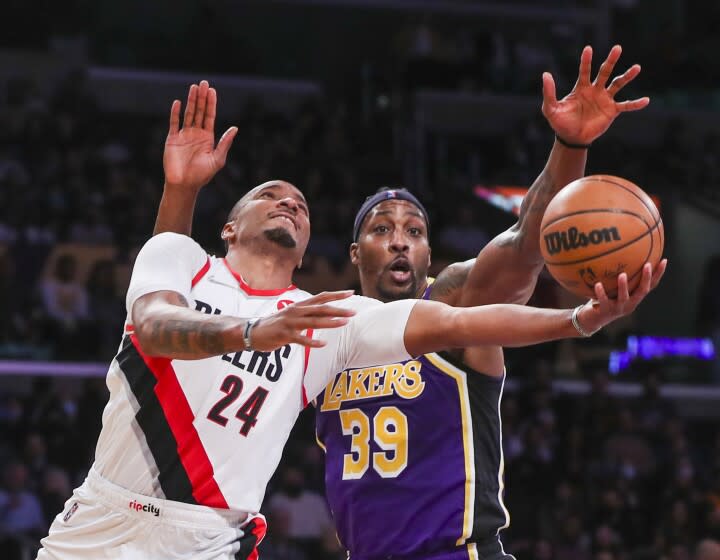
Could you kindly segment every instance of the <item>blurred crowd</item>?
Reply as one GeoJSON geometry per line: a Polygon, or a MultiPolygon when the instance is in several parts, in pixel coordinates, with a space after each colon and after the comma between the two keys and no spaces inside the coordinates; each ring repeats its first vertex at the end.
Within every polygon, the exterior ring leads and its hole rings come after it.
{"type": "MultiPolygon", "coordinates": [[[[109,361],[117,348],[125,315],[124,295],[135,252],[151,233],[162,186],[162,154],[167,118],[103,113],[80,72],[70,74],[49,93],[24,78],[10,81],[0,106],[0,306],[0,358],[109,361]]],[[[504,398],[503,415],[507,502],[513,521],[504,538],[508,550],[527,560],[720,560],[720,433],[712,423],[680,416],[672,402],[658,396],[659,372],[643,372],[645,393],[633,399],[610,396],[603,367],[582,370],[593,380],[590,395],[555,394],[548,383],[560,360],[556,347],[521,355],[513,369],[522,384],[504,398]]],[[[314,236],[296,283],[308,290],[356,287],[357,278],[346,257],[354,214],[361,201],[380,186],[401,184],[412,138],[394,128],[403,118],[371,118],[354,110],[349,100],[333,95],[310,99],[291,113],[272,112],[257,99],[217,128],[235,123],[240,129],[225,169],[199,196],[193,235],[209,252],[222,253],[218,233],[231,206],[248,188],[270,178],[285,178],[300,186],[310,202],[314,236]]],[[[28,393],[0,388],[0,549],[8,560],[29,554],[90,466],[107,392],[101,377],[68,385],[37,377],[28,393]]],[[[551,26],[549,36],[449,30],[427,18],[418,18],[395,35],[393,57],[375,67],[374,88],[404,91],[421,87],[538,94],[539,73],[550,69],[566,85],[575,78],[581,37],[562,25],[551,26]]],[[[553,138],[548,126],[537,116],[497,136],[445,139],[448,156],[430,167],[423,197],[431,213],[435,269],[452,260],[469,258],[514,218],[470,196],[472,184],[530,184],[543,166],[553,138]]],[[[260,553],[264,560],[334,560],[346,557],[336,540],[323,495],[323,456],[313,439],[313,410],[306,410],[296,427],[263,508],[271,527],[260,553]]],[[[591,168],[610,169],[619,176],[643,177],[659,191],[692,193],[687,186],[706,185],[696,196],[702,201],[720,200],[714,186],[720,182],[720,135],[697,136],[684,122],[675,121],[663,131],[654,147],[599,141],[591,153],[591,168]]],[[[671,0],[648,16],[671,24],[662,44],[634,31],[655,25],[637,26],[647,1],[613,1],[613,25],[628,48],[647,53],[642,87],[655,92],[669,85],[699,89],[716,76],[717,66],[701,64],[716,50],[717,36],[701,32],[718,18],[714,6],[700,19],[690,1],[686,22],[677,21],[671,0]],[[680,67],[688,83],[675,84],[680,67]],[[673,40],[683,48],[664,48],[673,40]]],[[[698,332],[720,340],[720,303],[717,297],[718,260],[709,263],[700,296],[698,332]]],[[[549,283],[541,281],[533,303],[555,304],[549,283]]],[[[404,95],[390,93],[386,110],[402,112],[408,108],[391,101],[404,95]]],[[[436,140],[431,138],[424,156],[431,160],[436,140]]]]}
{"type": "MultiPolygon", "coordinates": [[[[162,150],[167,127],[164,114],[152,118],[135,115],[102,113],[87,86],[82,72],[72,72],[51,93],[41,93],[30,80],[11,80],[0,113],[6,125],[0,131],[0,307],[6,319],[0,327],[0,356],[57,359],[107,359],[114,353],[118,329],[124,318],[123,298],[134,254],[151,233],[162,186],[162,150]]],[[[241,114],[226,117],[227,121],[240,127],[226,167],[200,195],[192,235],[210,252],[222,253],[218,234],[230,207],[250,187],[270,178],[286,178],[299,186],[311,203],[313,234],[304,268],[298,272],[298,284],[311,290],[354,287],[357,278],[347,258],[353,216],[363,199],[381,186],[402,184],[405,149],[396,147],[387,130],[350,112],[342,99],[311,98],[290,114],[271,111],[258,100],[250,100],[241,114]]],[[[515,218],[473,197],[471,186],[479,183],[529,185],[542,168],[553,139],[546,123],[538,116],[503,135],[454,141],[443,164],[433,166],[421,196],[431,212],[433,255],[437,270],[450,261],[472,257],[491,237],[509,226],[515,218]]],[[[678,189],[677,185],[716,185],[720,179],[720,136],[695,137],[681,121],[672,125],[658,149],[644,149],[601,140],[593,147],[590,168],[613,169],[617,175],[632,177],[641,176],[660,193],[678,189]],[[663,156],[662,170],[650,163],[663,156]],[[621,156],[632,148],[633,158],[621,156]]]]}
{"type": "MultiPolygon", "coordinates": [[[[616,397],[608,392],[608,375],[599,369],[593,374],[590,394],[576,395],[554,393],[550,387],[551,367],[540,361],[526,381],[504,396],[503,414],[506,490],[504,499],[511,513],[511,526],[504,534],[506,549],[527,560],[717,560],[720,543],[720,437],[715,422],[683,419],[672,402],[658,395],[659,375],[653,370],[644,371],[645,392],[638,398],[616,397]]],[[[102,408],[107,395],[102,378],[91,378],[72,387],[40,377],[24,397],[4,390],[0,395],[0,548],[5,559],[21,558],[19,551],[33,548],[74,488],[81,482],[92,459],[102,408]]],[[[260,550],[263,560],[340,560],[346,557],[336,539],[323,494],[323,453],[314,440],[313,409],[305,410],[293,432],[262,509],[269,521],[269,533],[260,550]]]]}

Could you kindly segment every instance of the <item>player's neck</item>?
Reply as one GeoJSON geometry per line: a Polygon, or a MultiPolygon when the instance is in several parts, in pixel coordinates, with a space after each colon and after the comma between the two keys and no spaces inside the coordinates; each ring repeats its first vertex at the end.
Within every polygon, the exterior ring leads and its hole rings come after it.
{"type": "Polygon", "coordinates": [[[415,298],[417,299],[421,299],[424,295],[427,288],[429,284],[427,278],[425,278],[420,284],[416,293],[415,298]]]}
{"type": "Polygon", "coordinates": [[[226,257],[226,262],[235,273],[239,274],[245,283],[252,288],[260,290],[273,290],[286,288],[292,284],[292,275],[296,267],[288,260],[287,256],[282,257],[276,254],[255,252],[246,248],[235,247],[229,251],[226,257]]]}

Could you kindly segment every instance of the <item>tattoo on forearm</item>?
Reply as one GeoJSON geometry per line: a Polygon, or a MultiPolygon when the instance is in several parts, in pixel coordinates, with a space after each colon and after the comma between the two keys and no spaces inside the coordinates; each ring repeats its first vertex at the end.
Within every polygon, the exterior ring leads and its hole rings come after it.
{"type": "Polygon", "coordinates": [[[170,353],[178,352],[183,353],[190,353],[197,352],[215,355],[223,353],[225,349],[223,339],[223,326],[213,323],[199,323],[195,321],[168,319],[160,319],[153,322],[152,331],[153,341],[158,351],[170,353]]]}
{"type": "Polygon", "coordinates": [[[432,299],[442,298],[447,296],[464,285],[472,267],[462,263],[448,266],[438,277],[433,285],[432,292],[432,299]]]}
{"type": "Polygon", "coordinates": [[[519,217],[517,224],[514,228],[515,234],[511,236],[501,237],[497,241],[501,246],[512,245],[519,249],[523,248],[527,237],[530,232],[539,230],[539,226],[548,204],[561,188],[555,183],[547,173],[543,173],[530,188],[525,197],[521,206],[519,217]],[[528,226],[528,222],[537,222],[536,227],[535,224],[528,226]]]}

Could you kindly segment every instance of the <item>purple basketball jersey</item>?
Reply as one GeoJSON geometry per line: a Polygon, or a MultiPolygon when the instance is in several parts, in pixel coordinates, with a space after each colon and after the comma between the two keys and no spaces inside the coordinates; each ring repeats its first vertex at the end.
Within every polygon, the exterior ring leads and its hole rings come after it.
{"type": "Polygon", "coordinates": [[[431,558],[435,560],[478,559],[478,550],[492,542],[502,550],[497,537],[499,530],[509,525],[509,517],[502,501],[502,458],[499,407],[504,379],[491,377],[455,366],[446,355],[429,354],[406,362],[342,372],[326,389],[317,402],[317,438],[326,453],[326,482],[327,496],[341,542],[349,551],[351,560],[378,560],[382,558],[431,558]]]}

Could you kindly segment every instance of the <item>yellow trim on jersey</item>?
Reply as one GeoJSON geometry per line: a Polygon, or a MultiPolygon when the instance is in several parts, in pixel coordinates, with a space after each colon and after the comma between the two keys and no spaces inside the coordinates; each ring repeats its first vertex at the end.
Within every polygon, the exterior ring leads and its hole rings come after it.
{"type": "Polygon", "coordinates": [[[326,453],[327,453],[327,451],[326,447],[320,440],[316,429],[315,434],[315,436],[316,442],[321,449],[326,453]]]}
{"type": "MultiPolygon", "coordinates": [[[[456,542],[458,546],[465,544],[472,532],[474,513],[474,493],[475,479],[472,425],[470,419],[470,406],[465,372],[454,366],[436,354],[432,353],[424,355],[437,369],[453,378],[457,383],[461,406],[461,417],[463,432],[463,442],[466,476],[464,513],[463,532],[456,542]]],[[[475,555],[470,556],[473,560],[478,558],[475,546],[472,542],[468,547],[468,551],[475,550],[475,555]]]]}
{"type": "Polygon", "coordinates": [[[506,375],[506,371],[504,370],[501,388],[498,399],[498,413],[500,438],[499,442],[500,456],[500,465],[498,473],[498,480],[499,486],[498,497],[498,501],[505,515],[505,524],[498,528],[496,535],[499,535],[501,530],[504,530],[510,526],[510,514],[504,502],[503,496],[504,488],[504,472],[505,468],[503,444],[502,433],[502,417],[500,413],[500,404],[502,400],[506,375]]]}
{"type": "Polygon", "coordinates": [[[479,556],[477,551],[477,547],[475,543],[470,543],[467,545],[469,558],[471,560],[479,560],[479,556]]]}

